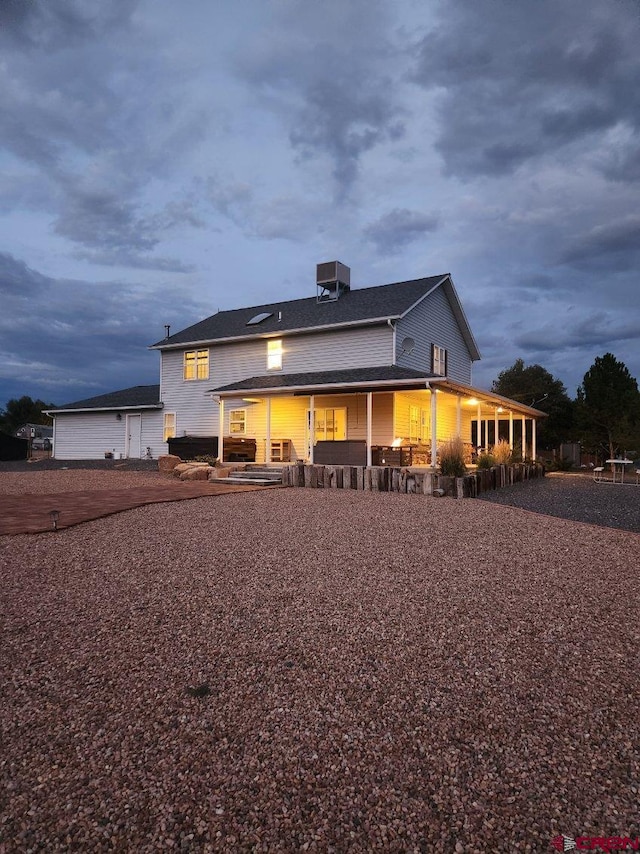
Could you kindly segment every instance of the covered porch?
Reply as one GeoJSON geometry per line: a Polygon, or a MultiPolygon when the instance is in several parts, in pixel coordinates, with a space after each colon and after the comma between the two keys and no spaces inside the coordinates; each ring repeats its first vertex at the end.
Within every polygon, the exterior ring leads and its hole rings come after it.
{"type": "Polygon", "coordinates": [[[257,377],[210,391],[219,407],[218,424],[219,447],[230,439],[248,438],[255,440],[256,462],[268,464],[298,462],[346,465],[407,465],[437,467],[438,447],[450,438],[461,438],[470,464],[478,452],[486,451],[499,440],[505,440],[523,458],[536,459],[536,419],[544,413],[495,394],[440,378],[425,376],[414,370],[387,367],[293,375],[273,375],[257,377]]]}

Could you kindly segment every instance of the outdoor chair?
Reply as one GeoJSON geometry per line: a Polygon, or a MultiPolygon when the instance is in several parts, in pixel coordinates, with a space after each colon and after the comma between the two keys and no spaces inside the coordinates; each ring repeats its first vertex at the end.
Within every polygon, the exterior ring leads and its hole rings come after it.
{"type": "Polygon", "coordinates": [[[599,482],[603,480],[603,476],[604,468],[603,466],[598,466],[593,469],[593,475],[594,481],[599,482]]]}

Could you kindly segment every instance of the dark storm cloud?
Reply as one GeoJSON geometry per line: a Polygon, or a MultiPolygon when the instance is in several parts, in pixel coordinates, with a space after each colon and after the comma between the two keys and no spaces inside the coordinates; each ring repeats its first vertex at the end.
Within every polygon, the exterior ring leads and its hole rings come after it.
{"type": "Polygon", "coordinates": [[[534,5],[503,0],[449,0],[441,5],[437,25],[419,42],[413,78],[422,88],[439,93],[439,123],[437,145],[448,172],[464,176],[510,174],[526,161],[549,154],[560,157],[562,147],[593,144],[622,123],[636,139],[640,128],[640,96],[637,84],[637,54],[640,28],[636,3],[572,0],[540,0],[534,5]]]}
{"type": "Polygon", "coordinates": [[[371,82],[360,81],[361,86],[355,87],[349,75],[343,75],[343,79],[334,79],[333,74],[330,79],[319,80],[309,86],[305,94],[305,106],[294,129],[290,133],[291,143],[305,155],[321,152],[328,154],[334,164],[333,173],[340,196],[346,193],[358,175],[360,157],[384,141],[399,139],[405,131],[398,117],[398,110],[382,93],[390,87],[379,80],[371,82]]]}
{"type": "Polygon", "coordinates": [[[275,12],[268,25],[237,61],[239,72],[256,90],[263,93],[263,104],[284,116],[291,144],[302,158],[327,156],[332,164],[335,196],[343,197],[348,193],[359,172],[362,156],[384,143],[398,140],[404,133],[404,114],[397,97],[397,85],[386,63],[391,51],[389,7],[377,0],[352,0],[348,3],[329,0],[321,4],[311,4],[296,0],[275,12]]]}
{"type": "MultiPolygon", "coordinates": [[[[34,298],[47,287],[49,280],[44,276],[28,267],[24,262],[16,259],[8,253],[0,252],[0,293],[5,301],[11,295],[34,298]]],[[[6,312],[6,302],[4,307],[6,312]]]]}
{"type": "Polygon", "coordinates": [[[105,282],[93,283],[44,276],[7,252],[0,255],[0,288],[3,310],[0,315],[0,406],[11,396],[27,393],[60,403],[83,397],[83,390],[97,389],[106,391],[146,382],[157,382],[157,355],[148,353],[147,346],[159,337],[164,323],[172,323],[176,328],[190,323],[207,313],[204,307],[196,304],[183,293],[178,305],[167,306],[166,289],[161,286],[145,291],[123,283],[105,282]]]}
{"type": "Polygon", "coordinates": [[[49,49],[76,44],[81,41],[93,39],[127,22],[137,4],[137,0],[111,0],[107,3],[97,3],[90,0],[3,0],[0,4],[0,44],[14,42],[22,48],[43,47],[49,49]]]}
{"type": "Polygon", "coordinates": [[[206,133],[206,123],[200,109],[186,110],[173,91],[181,85],[180,71],[161,86],[161,61],[139,41],[140,33],[130,20],[137,3],[126,0],[105,4],[90,0],[23,1],[3,7],[5,26],[1,36],[7,61],[0,66],[0,147],[11,153],[17,164],[3,182],[16,204],[50,214],[54,233],[80,246],[74,254],[101,264],[178,271],[192,268],[178,259],[154,258],[152,253],[170,230],[203,225],[184,198],[155,206],[144,196],[149,184],[170,174],[176,151],[185,152],[206,133]]]}
{"type": "Polygon", "coordinates": [[[412,210],[396,208],[369,225],[364,230],[365,236],[374,243],[379,253],[396,254],[409,244],[423,237],[430,232],[434,232],[438,227],[439,221],[436,216],[412,210]]]}
{"type": "Polygon", "coordinates": [[[612,270],[627,270],[637,267],[640,257],[640,214],[628,216],[617,221],[594,227],[575,241],[568,247],[561,260],[580,269],[599,267],[612,270]]]}
{"type": "Polygon", "coordinates": [[[602,311],[593,312],[573,323],[550,322],[534,329],[530,329],[513,339],[516,346],[527,353],[534,352],[539,353],[556,352],[578,347],[604,351],[619,342],[637,338],[637,329],[633,321],[625,322],[618,316],[602,311]]]}

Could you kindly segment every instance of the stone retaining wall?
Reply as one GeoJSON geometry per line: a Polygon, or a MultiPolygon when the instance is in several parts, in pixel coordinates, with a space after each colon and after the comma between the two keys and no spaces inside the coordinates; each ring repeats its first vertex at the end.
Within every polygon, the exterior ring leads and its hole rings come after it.
{"type": "Polygon", "coordinates": [[[283,467],[282,478],[283,485],[294,487],[347,489],[387,492],[412,493],[459,498],[476,497],[483,492],[508,486],[514,483],[544,476],[545,470],[541,463],[527,464],[501,465],[467,474],[456,478],[410,468],[348,466],[330,465],[311,465],[298,463],[283,467]]]}

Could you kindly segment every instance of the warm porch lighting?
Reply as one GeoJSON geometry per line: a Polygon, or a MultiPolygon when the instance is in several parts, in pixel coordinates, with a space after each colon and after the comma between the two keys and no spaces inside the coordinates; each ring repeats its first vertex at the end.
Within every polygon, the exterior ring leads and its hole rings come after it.
{"type": "Polygon", "coordinates": [[[478,405],[479,402],[476,398],[472,397],[467,402],[468,404],[473,406],[478,405]]]}
{"type": "Polygon", "coordinates": [[[504,411],[503,407],[499,406],[496,411],[498,412],[496,413],[500,413],[504,412],[504,411]]]}
{"type": "Polygon", "coordinates": [[[396,448],[402,446],[403,439],[401,438],[395,438],[392,443],[392,447],[396,448]]]}

